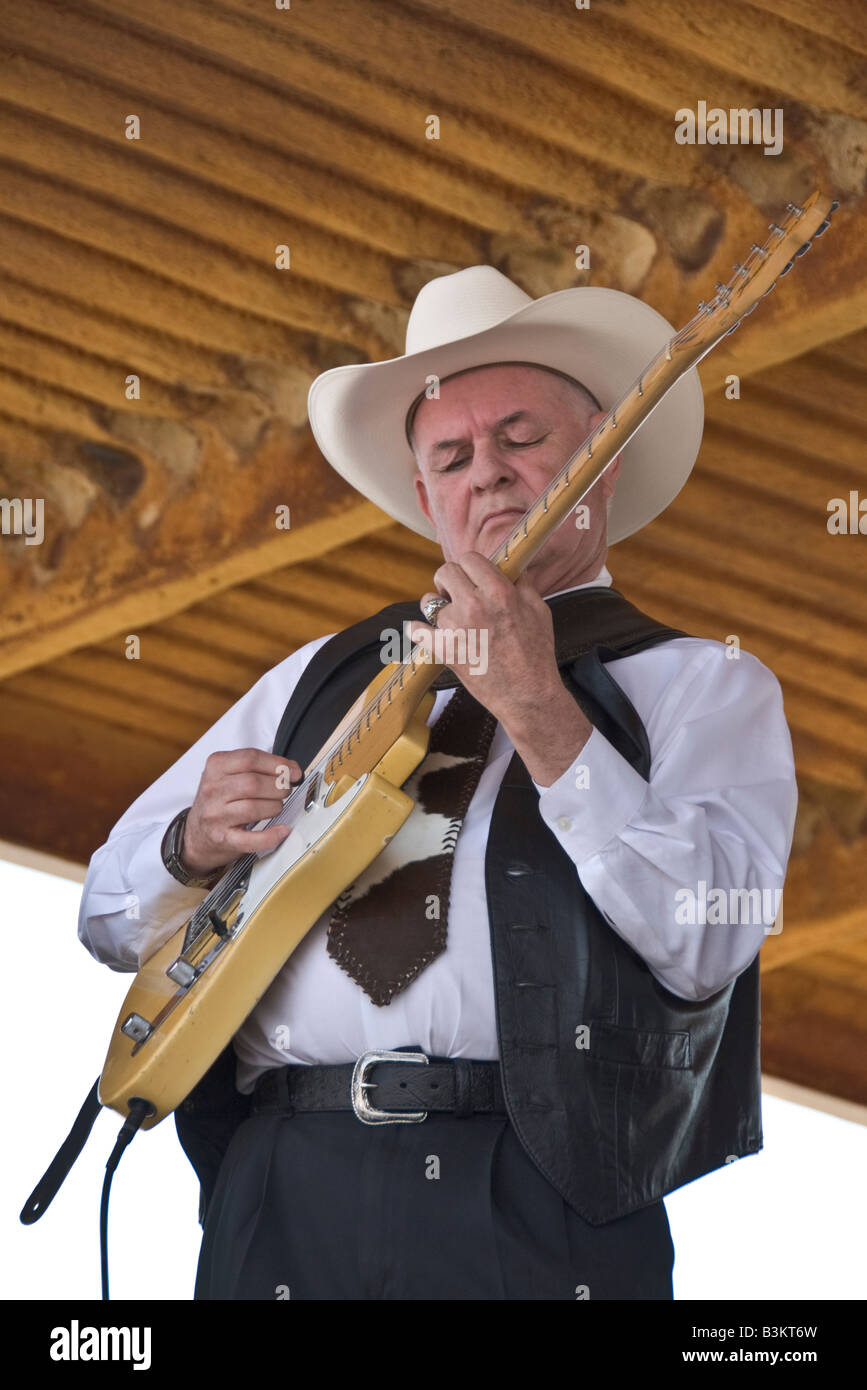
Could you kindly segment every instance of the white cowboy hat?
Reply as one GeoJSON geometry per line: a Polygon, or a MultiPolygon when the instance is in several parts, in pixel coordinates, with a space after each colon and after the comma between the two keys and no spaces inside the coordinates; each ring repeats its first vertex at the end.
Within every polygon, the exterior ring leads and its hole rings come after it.
{"type": "MultiPolygon", "coordinates": [[[[413,480],[418,467],[405,432],[406,414],[433,374],[441,380],[460,370],[506,361],[549,366],[578,380],[591,390],[606,411],[618,402],[676,331],[662,315],[641,300],[620,291],[597,287],[573,287],[533,299],[495,268],[481,264],[430,280],[418,293],[407,324],[406,355],[377,363],[341,366],[322,373],[313,382],[308,393],[308,414],[313,434],[324,457],[346,481],[392,517],[418,533],[437,541],[437,531],[418,508],[413,480]]],[[[639,530],[667,507],[686,482],[698,453],[704,418],[702,387],[694,367],[677,382],[622,452],[621,470],[608,519],[608,541],[611,545],[639,530]]]]}

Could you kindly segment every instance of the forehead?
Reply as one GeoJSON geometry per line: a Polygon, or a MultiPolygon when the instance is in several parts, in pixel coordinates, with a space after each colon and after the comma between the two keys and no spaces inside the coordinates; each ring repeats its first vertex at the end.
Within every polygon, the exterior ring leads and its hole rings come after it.
{"type": "Polygon", "coordinates": [[[558,409],[565,407],[566,383],[552,372],[529,366],[495,365],[470,370],[441,381],[439,398],[423,398],[416,411],[412,424],[413,435],[419,447],[430,442],[436,437],[457,427],[485,427],[519,410],[558,409]]]}

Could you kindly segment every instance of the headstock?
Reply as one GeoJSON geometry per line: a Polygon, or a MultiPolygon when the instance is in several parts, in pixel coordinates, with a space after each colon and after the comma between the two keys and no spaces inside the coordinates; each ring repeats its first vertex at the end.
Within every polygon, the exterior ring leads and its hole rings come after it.
{"type": "Polygon", "coordinates": [[[754,244],[744,262],[735,264],[733,276],[727,284],[717,283],[714,299],[699,304],[699,313],[677,338],[678,343],[708,338],[712,346],[723,335],[733,332],[739,324],[774,287],[777,280],[790,271],[796,259],[804,255],[814,240],[824,233],[838,204],[815,191],[802,207],[791,203],[787,204],[787,216],[783,224],[769,223],[769,236],[763,245],[754,244]]]}

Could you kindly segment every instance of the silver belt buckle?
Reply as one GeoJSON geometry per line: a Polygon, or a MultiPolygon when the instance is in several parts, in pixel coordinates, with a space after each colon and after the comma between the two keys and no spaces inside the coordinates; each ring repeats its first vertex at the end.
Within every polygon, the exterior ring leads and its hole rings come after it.
{"type": "Polygon", "coordinates": [[[429,1060],[425,1053],[370,1050],[359,1056],[353,1070],[351,1082],[351,1098],[353,1111],[359,1120],[367,1124],[414,1122],[424,1121],[428,1112],[390,1112],[379,1109],[371,1105],[366,1095],[366,1090],[379,1084],[366,1080],[367,1073],[374,1064],[383,1061],[409,1062],[427,1065],[429,1060]]]}

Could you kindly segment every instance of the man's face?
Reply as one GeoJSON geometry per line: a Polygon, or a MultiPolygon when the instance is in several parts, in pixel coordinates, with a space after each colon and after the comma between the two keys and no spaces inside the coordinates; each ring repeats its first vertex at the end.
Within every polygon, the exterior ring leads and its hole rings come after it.
{"type": "MultiPolygon", "coordinates": [[[[472,370],[440,382],[440,399],[423,399],[416,411],[412,431],[418,467],[415,483],[419,507],[436,528],[445,560],[454,560],[471,549],[489,557],[604,414],[592,411],[564,380],[550,372],[522,365],[496,365],[472,370]]],[[[563,588],[590,565],[594,576],[606,555],[606,499],[612,494],[620,460],[610,466],[583,500],[591,515],[588,529],[577,529],[572,514],[554,532],[527,569],[538,580],[563,580],[563,588]]]]}

